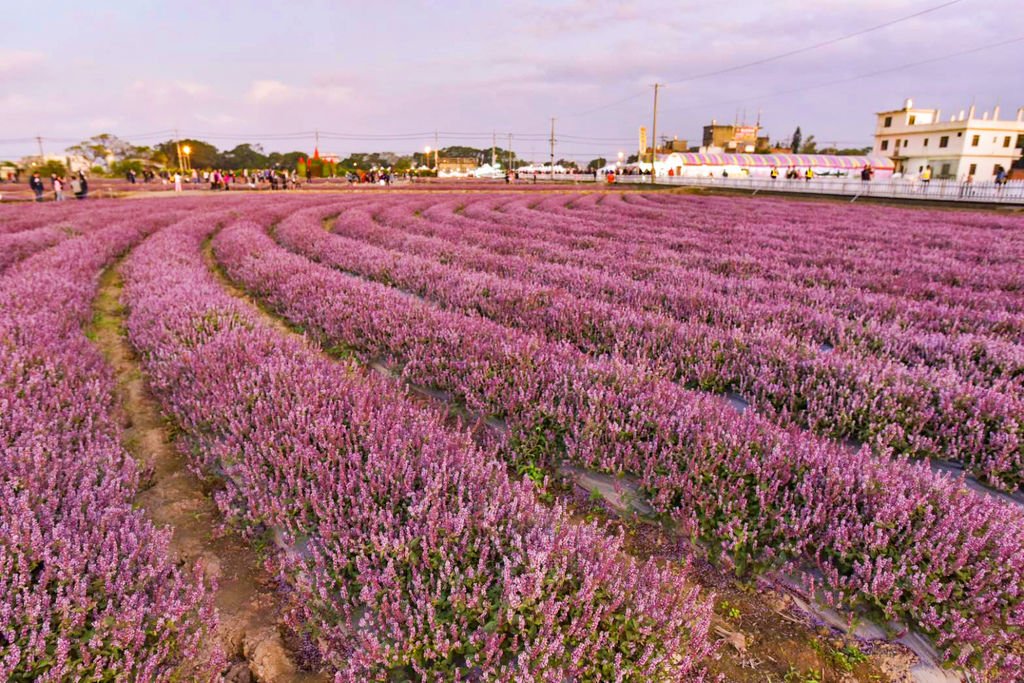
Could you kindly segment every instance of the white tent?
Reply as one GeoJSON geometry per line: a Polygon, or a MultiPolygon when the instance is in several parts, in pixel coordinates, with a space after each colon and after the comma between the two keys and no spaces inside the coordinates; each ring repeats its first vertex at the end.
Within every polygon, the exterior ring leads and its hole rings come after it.
{"type": "Polygon", "coordinates": [[[471,176],[478,178],[504,178],[505,172],[499,163],[492,167],[491,165],[485,163],[472,172],[471,176]]]}
{"type": "MultiPolygon", "coordinates": [[[[529,173],[548,174],[552,172],[552,167],[549,165],[536,165],[532,164],[518,168],[517,170],[523,173],[529,173]]],[[[562,174],[567,173],[567,169],[560,165],[556,164],[553,169],[555,174],[562,174]]]]}

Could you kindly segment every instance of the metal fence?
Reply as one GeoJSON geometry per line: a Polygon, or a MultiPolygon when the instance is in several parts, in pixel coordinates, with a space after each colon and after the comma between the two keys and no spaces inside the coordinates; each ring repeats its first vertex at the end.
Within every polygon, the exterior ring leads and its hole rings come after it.
{"type": "MultiPolygon", "coordinates": [[[[929,182],[901,179],[887,179],[867,181],[849,178],[816,177],[809,180],[760,178],[657,176],[654,182],[660,185],[713,188],[746,191],[756,194],[763,191],[850,197],[852,201],[864,197],[887,198],[951,202],[1024,205],[1024,181],[1018,180],[997,184],[993,181],[963,182],[952,180],[933,180],[929,182]]],[[[578,182],[607,182],[604,176],[595,177],[591,174],[556,174],[552,176],[538,175],[539,180],[556,180],[578,182]]],[[[616,178],[617,183],[651,183],[651,177],[640,175],[621,175],[616,178]]]]}

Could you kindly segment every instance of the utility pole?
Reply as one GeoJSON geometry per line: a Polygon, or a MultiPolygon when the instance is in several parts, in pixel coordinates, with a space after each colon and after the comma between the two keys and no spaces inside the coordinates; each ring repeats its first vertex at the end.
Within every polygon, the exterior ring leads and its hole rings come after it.
{"type": "Polygon", "coordinates": [[[657,134],[657,121],[658,95],[661,84],[655,82],[654,87],[653,115],[651,140],[652,142],[652,155],[651,162],[652,166],[651,173],[651,183],[654,184],[656,176],[656,170],[657,134]]]}
{"type": "Polygon", "coordinates": [[[555,123],[556,119],[552,116],[551,121],[550,146],[550,176],[553,181],[554,177],[554,169],[555,157],[554,153],[555,143],[555,123]]]}
{"type": "Polygon", "coordinates": [[[492,150],[491,165],[494,169],[496,162],[496,132],[492,129],[492,150]]]}
{"type": "Polygon", "coordinates": [[[182,163],[182,153],[180,140],[179,133],[177,127],[174,132],[175,134],[175,140],[177,159],[177,165],[180,169],[184,170],[182,163]]]}
{"type": "Polygon", "coordinates": [[[438,140],[438,132],[435,128],[435,133],[434,158],[435,156],[434,163],[434,167],[437,172],[438,168],[439,155],[438,140]]]}
{"type": "Polygon", "coordinates": [[[42,136],[35,136],[38,144],[40,161],[43,162],[44,154],[42,142],[42,136]]]}
{"type": "Polygon", "coordinates": [[[508,132],[508,146],[506,155],[507,165],[507,171],[512,171],[512,134],[508,132]]]}

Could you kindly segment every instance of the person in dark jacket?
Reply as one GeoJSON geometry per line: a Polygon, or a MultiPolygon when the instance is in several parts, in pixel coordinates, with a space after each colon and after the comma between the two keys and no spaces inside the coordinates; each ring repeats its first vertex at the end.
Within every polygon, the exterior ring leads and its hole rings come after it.
{"type": "Polygon", "coordinates": [[[40,177],[39,173],[34,173],[30,179],[29,184],[31,189],[34,193],[36,202],[43,202],[44,184],[40,177]]]}
{"type": "Polygon", "coordinates": [[[78,199],[85,199],[88,193],[88,184],[83,171],[79,171],[77,181],[78,181],[77,190],[73,184],[74,195],[78,199]]]}

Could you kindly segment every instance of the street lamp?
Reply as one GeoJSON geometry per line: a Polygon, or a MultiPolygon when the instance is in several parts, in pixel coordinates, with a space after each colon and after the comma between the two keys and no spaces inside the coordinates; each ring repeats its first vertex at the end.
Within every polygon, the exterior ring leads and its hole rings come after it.
{"type": "Polygon", "coordinates": [[[430,167],[429,160],[431,149],[429,145],[424,147],[424,165],[428,168],[430,167]]]}
{"type": "Polygon", "coordinates": [[[190,161],[190,157],[191,149],[190,145],[187,144],[182,147],[182,151],[184,156],[184,170],[188,171],[191,170],[190,161]]]}

